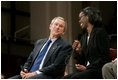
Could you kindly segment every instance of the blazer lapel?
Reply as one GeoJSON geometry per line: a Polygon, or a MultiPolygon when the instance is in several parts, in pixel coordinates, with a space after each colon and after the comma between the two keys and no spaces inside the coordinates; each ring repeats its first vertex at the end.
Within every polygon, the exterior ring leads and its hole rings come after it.
{"type": "Polygon", "coordinates": [[[87,47],[87,32],[84,36],[84,38],[82,40],[82,48],[86,49],[87,47]]]}
{"type": "Polygon", "coordinates": [[[34,58],[35,61],[35,59],[43,46],[47,39],[46,39],[44,40],[43,41],[38,43],[36,47],[34,58]]]}
{"type": "Polygon", "coordinates": [[[57,48],[60,43],[60,39],[59,39],[55,41],[52,45],[49,51],[48,50],[48,54],[47,54],[45,59],[44,62],[43,66],[46,65],[46,64],[52,55],[53,53],[57,48]]]}
{"type": "Polygon", "coordinates": [[[94,42],[93,41],[92,39],[94,39],[94,33],[95,35],[94,31],[95,32],[94,28],[90,36],[87,48],[88,48],[92,45],[90,44],[94,42]]]}
{"type": "Polygon", "coordinates": [[[56,50],[57,46],[57,44],[54,44],[50,49],[47,55],[46,54],[46,58],[45,58],[43,66],[47,63],[50,58],[55,50],[56,50]]]}

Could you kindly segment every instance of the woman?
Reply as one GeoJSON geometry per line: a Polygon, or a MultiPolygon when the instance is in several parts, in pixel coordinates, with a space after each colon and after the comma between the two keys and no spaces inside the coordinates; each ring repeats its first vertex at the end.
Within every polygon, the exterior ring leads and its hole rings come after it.
{"type": "Polygon", "coordinates": [[[80,26],[82,29],[86,29],[86,33],[82,36],[80,41],[76,40],[75,41],[73,44],[73,49],[75,49],[74,57],[76,60],[77,61],[75,65],[77,69],[77,72],[75,72],[66,76],[63,77],[63,78],[78,79],[76,78],[81,79],[97,79],[95,78],[99,79],[102,78],[102,66],[106,63],[110,61],[109,54],[108,56],[109,48],[109,40],[107,34],[103,28],[102,27],[102,19],[100,13],[100,11],[94,8],[90,7],[87,7],[82,10],[81,11],[79,14],[79,20],[80,26]]]}

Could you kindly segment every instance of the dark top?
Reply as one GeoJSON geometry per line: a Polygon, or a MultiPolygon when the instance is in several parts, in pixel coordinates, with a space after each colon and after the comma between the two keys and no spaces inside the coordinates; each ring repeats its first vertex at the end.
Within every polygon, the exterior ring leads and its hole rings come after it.
{"type": "Polygon", "coordinates": [[[107,35],[107,34],[103,28],[93,28],[92,32],[91,32],[88,44],[87,46],[87,35],[88,37],[87,33],[84,35],[82,37],[80,41],[81,43],[81,47],[82,51],[81,51],[80,55],[77,53],[75,53],[74,58],[78,61],[76,62],[85,66],[87,65],[87,61],[89,61],[90,65],[87,66],[87,69],[95,69],[102,68],[102,66],[106,63],[110,61],[109,54],[109,39],[107,35]]]}
{"type": "MultiPolygon", "coordinates": [[[[61,76],[65,75],[64,74],[66,63],[65,65],[65,60],[67,56],[71,54],[72,50],[72,46],[61,38],[60,36],[52,45],[47,54],[46,58],[45,58],[43,66],[41,70],[38,71],[40,71],[47,75],[50,75],[52,77],[56,77],[54,78],[61,76]]],[[[34,62],[36,57],[38,53],[41,49],[44,44],[47,40],[48,39],[40,39],[42,40],[38,40],[36,43],[34,48],[29,57],[24,65],[24,68],[29,70],[29,72],[31,68],[33,63],[34,62]]]]}

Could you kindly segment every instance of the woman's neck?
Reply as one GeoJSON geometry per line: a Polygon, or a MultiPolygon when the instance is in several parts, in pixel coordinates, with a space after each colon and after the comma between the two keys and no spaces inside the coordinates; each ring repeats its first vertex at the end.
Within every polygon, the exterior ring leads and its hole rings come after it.
{"type": "Polygon", "coordinates": [[[89,34],[92,32],[93,26],[94,25],[89,24],[87,28],[88,35],[89,34]]]}

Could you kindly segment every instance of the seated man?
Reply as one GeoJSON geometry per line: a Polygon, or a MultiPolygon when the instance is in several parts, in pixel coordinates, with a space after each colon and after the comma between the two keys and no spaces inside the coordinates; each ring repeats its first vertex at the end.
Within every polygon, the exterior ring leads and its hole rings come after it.
{"type": "Polygon", "coordinates": [[[102,74],[104,79],[117,79],[117,58],[111,62],[105,64],[102,69],[102,74]]]}
{"type": "Polygon", "coordinates": [[[64,33],[66,30],[66,23],[64,19],[65,18],[59,17],[55,17],[51,22],[50,27],[49,25],[50,33],[50,34],[48,38],[39,40],[36,43],[34,49],[27,60],[22,69],[20,73],[20,75],[18,75],[11,77],[11,79],[15,79],[19,78],[26,79],[50,79],[59,78],[63,76],[64,75],[65,67],[66,66],[65,61],[68,55],[70,55],[72,51],[72,46],[68,43],[61,37],[64,33]]]}

